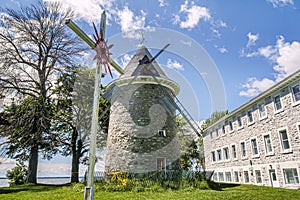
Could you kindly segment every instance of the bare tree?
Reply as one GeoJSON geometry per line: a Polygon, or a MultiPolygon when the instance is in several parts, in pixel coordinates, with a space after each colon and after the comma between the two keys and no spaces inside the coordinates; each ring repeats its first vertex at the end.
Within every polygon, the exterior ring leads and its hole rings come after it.
{"type": "Polygon", "coordinates": [[[7,136],[7,143],[16,147],[11,149],[10,154],[11,157],[17,157],[22,152],[29,161],[29,169],[28,182],[32,183],[36,183],[38,159],[38,151],[46,152],[56,144],[50,141],[56,137],[50,131],[50,124],[53,113],[52,107],[55,95],[54,84],[55,80],[64,70],[66,66],[70,66],[77,61],[78,57],[83,50],[80,41],[68,33],[64,24],[66,19],[72,17],[72,11],[66,10],[62,15],[60,3],[45,3],[40,1],[35,5],[23,7],[19,10],[7,9],[3,10],[0,21],[0,93],[6,96],[14,97],[17,108],[9,113],[8,128],[2,131],[2,136],[7,136]],[[23,114],[15,113],[22,110],[23,114]]]}

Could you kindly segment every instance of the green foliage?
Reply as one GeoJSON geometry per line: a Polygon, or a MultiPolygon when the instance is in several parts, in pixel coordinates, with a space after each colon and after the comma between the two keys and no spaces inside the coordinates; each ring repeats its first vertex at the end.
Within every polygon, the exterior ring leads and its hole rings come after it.
{"type": "Polygon", "coordinates": [[[217,111],[212,113],[210,117],[211,118],[206,119],[201,128],[203,129],[201,130],[204,130],[208,128],[208,127],[216,122],[223,117],[228,114],[228,110],[224,110],[226,111],[217,111]]]}
{"type": "MultiPolygon", "coordinates": [[[[132,191],[126,192],[109,192],[101,190],[97,190],[97,186],[96,184],[95,199],[115,200],[128,199],[154,199],[158,200],[173,199],[199,199],[208,200],[212,199],[233,200],[249,199],[262,200],[272,200],[277,199],[294,200],[299,199],[300,194],[300,190],[295,190],[279,188],[275,188],[262,186],[248,185],[221,184],[218,190],[197,190],[188,188],[177,190],[169,190],[162,192],[159,189],[158,192],[151,191],[137,192],[132,191]]],[[[63,199],[82,200],[84,194],[82,190],[76,191],[72,189],[73,185],[69,186],[56,186],[34,185],[23,185],[21,186],[17,186],[6,188],[0,188],[0,199],[11,200],[25,200],[40,199],[44,200],[63,199]]]]}
{"type": "Polygon", "coordinates": [[[23,162],[19,162],[15,167],[10,170],[7,171],[6,176],[9,180],[9,182],[10,186],[17,185],[21,185],[25,183],[27,179],[28,170],[26,166],[25,166],[23,162]]]}

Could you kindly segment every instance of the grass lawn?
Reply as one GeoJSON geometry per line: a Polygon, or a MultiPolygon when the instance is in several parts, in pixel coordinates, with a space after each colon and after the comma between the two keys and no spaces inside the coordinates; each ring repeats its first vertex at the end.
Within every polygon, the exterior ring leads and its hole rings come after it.
{"type": "MultiPolygon", "coordinates": [[[[185,190],[168,190],[161,192],[107,192],[97,191],[95,194],[95,199],[111,199],[115,200],[120,199],[162,199],[167,200],[174,199],[184,199],[191,200],[195,199],[230,200],[276,200],[300,200],[300,190],[293,190],[277,188],[248,185],[242,185],[222,184],[220,190],[195,190],[191,191],[185,190]]],[[[0,199],[11,200],[38,200],[40,199],[53,200],[69,199],[76,200],[74,199],[83,200],[84,193],[71,186],[59,186],[37,185],[25,185],[21,186],[17,186],[8,188],[0,188],[0,199]]]]}

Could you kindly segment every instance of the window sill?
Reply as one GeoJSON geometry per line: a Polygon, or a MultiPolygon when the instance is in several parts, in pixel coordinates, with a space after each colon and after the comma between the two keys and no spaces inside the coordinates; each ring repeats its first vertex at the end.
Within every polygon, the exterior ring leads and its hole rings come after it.
{"type": "Polygon", "coordinates": [[[239,126],[237,130],[240,130],[244,128],[242,125],[240,128],[239,126]]]}
{"type": "Polygon", "coordinates": [[[246,156],[244,157],[242,157],[241,160],[247,160],[249,158],[246,156]]]}
{"type": "Polygon", "coordinates": [[[254,121],[250,122],[249,121],[247,125],[250,126],[254,124],[254,121]]]}
{"type": "Polygon", "coordinates": [[[282,112],[283,112],[283,108],[279,109],[281,110],[275,110],[274,114],[278,114],[282,112]]]}
{"type": "Polygon", "coordinates": [[[286,149],[288,150],[284,150],[280,153],[284,154],[288,154],[293,152],[292,149],[286,149]]]}
{"type": "Polygon", "coordinates": [[[231,134],[235,131],[233,130],[232,130],[227,133],[231,134]]]}
{"type": "Polygon", "coordinates": [[[260,122],[261,121],[268,118],[267,114],[266,116],[259,118],[260,122]]]}
{"type": "Polygon", "coordinates": [[[271,153],[267,153],[265,156],[267,157],[270,156],[274,156],[274,152],[269,152],[271,153]]]}
{"type": "Polygon", "coordinates": [[[252,155],[251,159],[252,158],[259,158],[260,156],[260,154],[255,154],[257,155],[252,155]]]}
{"type": "Polygon", "coordinates": [[[299,100],[295,102],[294,101],[293,99],[292,107],[296,106],[300,104],[300,100],[299,100]]]}

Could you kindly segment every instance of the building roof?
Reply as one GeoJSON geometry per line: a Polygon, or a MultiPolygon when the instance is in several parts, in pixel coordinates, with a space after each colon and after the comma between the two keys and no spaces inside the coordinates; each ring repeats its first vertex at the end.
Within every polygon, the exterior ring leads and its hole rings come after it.
{"type": "Polygon", "coordinates": [[[271,87],[265,91],[241,106],[231,112],[230,112],[225,116],[213,124],[208,127],[205,131],[209,130],[210,129],[216,125],[224,121],[229,118],[233,117],[246,109],[248,109],[254,105],[258,102],[274,93],[278,91],[295,81],[300,79],[300,69],[295,72],[271,87]]]}
{"type": "Polygon", "coordinates": [[[149,61],[153,58],[148,49],[143,45],[141,45],[128,64],[125,68],[124,70],[124,74],[121,75],[120,78],[125,78],[135,76],[154,76],[164,78],[168,78],[161,68],[155,60],[150,63],[149,61]]]}

